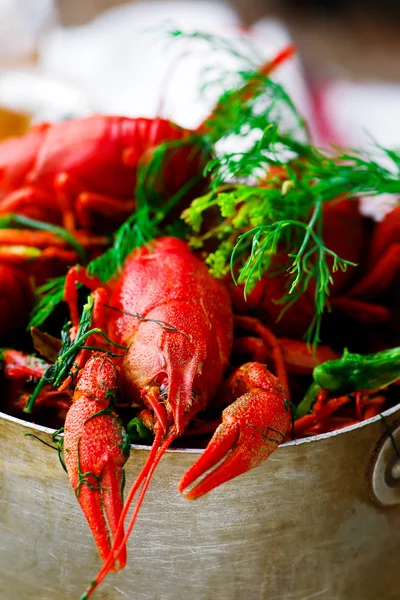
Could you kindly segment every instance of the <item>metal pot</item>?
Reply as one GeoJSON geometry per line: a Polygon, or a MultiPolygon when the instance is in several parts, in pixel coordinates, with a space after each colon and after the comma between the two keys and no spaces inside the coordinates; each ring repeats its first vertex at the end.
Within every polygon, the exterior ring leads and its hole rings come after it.
{"type": "MultiPolygon", "coordinates": [[[[186,502],[176,490],[177,481],[201,451],[179,450],[168,452],[159,464],[129,543],[129,560],[125,570],[109,576],[94,596],[99,600],[174,600],[178,599],[219,600],[398,600],[400,596],[398,569],[400,552],[400,464],[393,439],[400,445],[400,406],[386,411],[384,422],[379,417],[341,431],[283,444],[264,465],[219,488],[195,502],[186,502]]],[[[52,431],[0,414],[1,549],[3,553],[0,562],[0,599],[5,600],[77,600],[99,568],[100,561],[95,545],[67,478],[60,466],[56,452],[23,433],[34,433],[49,442],[52,431]]],[[[134,446],[127,467],[127,486],[145,461],[147,449],[134,446]]]]}

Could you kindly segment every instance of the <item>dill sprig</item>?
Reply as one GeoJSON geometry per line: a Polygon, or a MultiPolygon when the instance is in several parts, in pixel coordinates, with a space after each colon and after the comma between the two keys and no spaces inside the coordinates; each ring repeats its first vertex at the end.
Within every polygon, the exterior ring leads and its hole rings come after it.
{"type": "Polygon", "coordinates": [[[323,237],[323,204],[338,198],[356,198],[364,195],[375,196],[383,193],[400,194],[400,151],[375,148],[374,155],[359,151],[321,150],[286,133],[280,133],[280,124],[268,123],[268,113],[264,133],[247,151],[218,155],[206,166],[211,179],[211,191],[203,197],[194,200],[181,216],[192,229],[191,244],[196,248],[201,248],[206,240],[214,239],[215,250],[205,256],[214,276],[221,277],[231,270],[235,282],[244,283],[245,296],[264,274],[270,274],[282,257],[286,256],[287,292],[279,301],[283,308],[280,317],[313,285],[315,306],[315,314],[306,334],[307,342],[318,343],[322,314],[328,306],[329,289],[333,281],[333,273],[339,269],[344,270],[355,264],[342,258],[325,245],[323,237]],[[218,207],[221,219],[203,234],[202,229],[205,216],[211,207],[218,207]],[[386,161],[374,158],[378,149],[386,161]],[[252,178],[257,182],[241,183],[252,178]]]}
{"type": "Polygon", "coordinates": [[[85,345],[86,340],[91,336],[95,334],[99,334],[112,346],[126,351],[128,348],[112,341],[100,328],[90,328],[92,321],[92,315],[94,300],[92,296],[88,296],[87,301],[83,308],[76,336],[71,340],[69,332],[72,323],[68,322],[64,325],[61,334],[61,348],[55,363],[47,368],[41,379],[30,396],[24,410],[27,413],[31,413],[37,398],[40,392],[46,384],[51,384],[57,388],[65,378],[69,375],[74,363],[75,358],[78,352],[83,348],[92,349],[102,351],[102,349],[85,345]]]}
{"type": "Polygon", "coordinates": [[[245,296],[261,276],[279,271],[286,274],[287,293],[278,301],[282,306],[281,315],[308,290],[313,289],[315,313],[305,338],[314,344],[318,342],[322,315],[328,305],[329,291],[335,270],[356,266],[338,255],[325,245],[323,237],[323,204],[338,197],[347,198],[400,192],[400,155],[398,151],[375,147],[372,154],[335,148],[324,152],[311,144],[305,122],[283,87],[269,77],[268,65],[260,67],[261,59],[250,42],[240,39],[235,41],[210,34],[187,33],[175,30],[169,33],[174,38],[196,41],[210,51],[220,51],[234,57],[239,67],[233,78],[230,72],[225,79],[222,66],[209,67],[204,75],[202,90],[209,84],[231,82],[230,89],[225,88],[214,110],[199,129],[216,151],[204,170],[210,179],[210,192],[195,200],[181,215],[191,230],[189,240],[195,249],[214,246],[214,251],[202,251],[213,275],[220,278],[231,270],[235,282],[244,284],[245,296]],[[219,209],[220,217],[213,226],[205,225],[205,217],[213,207],[219,209]],[[383,162],[375,158],[378,149],[384,158],[383,162]]]}
{"type": "MultiPolygon", "coordinates": [[[[88,263],[87,268],[89,274],[97,277],[105,283],[118,272],[126,257],[134,248],[138,247],[154,238],[159,233],[156,221],[150,218],[149,210],[145,206],[131,215],[123,225],[116,231],[112,247],[95,259],[88,263]]],[[[39,299],[31,314],[31,318],[28,327],[39,327],[51,315],[54,309],[64,300],[65,275],[49,281],[37,289],[39,299]]]]}
{"type": "Polygon", "coordinates": [[[28,330],[32,327],[38,328],[53,312],[58,305],[63,301],[65,281],[65,276],[59,276],[61,277],[54,278],[50,280],[36,290],[37,297],[39,298],[31,313],[31,317],[28,326],[28,330]]]}
{"type": "Polygon", "coordinates": [[[61,332],[61,348],[55,363],[47,368],[28,400],[23,412],[31,413],[38,397],[45,385],[50,384],[57,386],[69,372],[73,364],[77,349],[79,349],[86,337],[90,327],[92,318],[92,312],[94,300],[89,295],[87,304],[83,308],[81,317],[76,337],[73,341],[70,339],[69,330],[71,326],[70,322],[66,323],[61,332]]]}
{"type": "Polygon", "coordinates": [[[100,256],[89,263],[87,267],[88,273],[106,282],[115,274],[116,274],[123,264],[126,257],[133,249],[142,245],[154,238],[158,233],[158,227],[155,219],[151,219],[148,207],[145,205],[129,217],[125,223],[117,230],[112,247],[100,256]]]}
{"type": "MultiPolygon", "coordinates": [[[[116,233],[112,248],[88,266],[89,272],[106,282],[117,272],[130,251],[171,228],[185,235],[192,247],[203,250],[203,255],[214,276],[221,277],[231,271],[235,282],[244,284],[245,295],[249,292],[256,281],[266,274],[286,273],[287,291],[278,302],[282,305],[281,315],[308,290],[314,294],[315,314],[306,336],[309,342],[318,343],[322,314],[327,307],[334,271],[355,265],[335,254],[326,244],[323,235],[323,205],[337,198],[356,198],[365,194],[372,196],[384,193],[400,194],[400,151],[375,147],[372,154],[353,150],[346,151],[335,147],[326,152],[312,145],[304,120],[283,87],[269,77],[269,65],[259,67],[262,59],[249,41],[235,41],[208,34],[173,31],[168,33],[170,38],[194,39],[212,51],[218,49],[235,58],[239,67],[235,72],[215,63],[207,69],[203,86],[221,84],[223,91],[213,111],[197,131],[183,140],[160,144],[139,166],[136,192],[137,210],[116,233]],[[206,194],[194,200],[181,215],[185,227],[164,223],[190,187],[198,182],[198,175],[168,200],[161,191],[166,161],[185,144],[193,144],[206,163],[204,174],[208,178],[209,188],[206,194]],[[378,150],[384,158],[383,162],[375,157],[378,150]],[[211,209],[213,218],[205,220],[211,209]]],[[[35,326],[44,320],[60,298],[60,287],[55,284],[48,292],[48,303],[40,303],[34,317],[35,326]]]]}

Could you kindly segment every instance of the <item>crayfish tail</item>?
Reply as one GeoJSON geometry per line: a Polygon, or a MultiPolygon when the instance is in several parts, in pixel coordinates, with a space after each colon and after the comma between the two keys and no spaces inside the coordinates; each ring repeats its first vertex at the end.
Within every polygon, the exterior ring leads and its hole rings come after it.
{"type": "MultiPolygon", "coordinates": [[[[66,416],[64,432],[64,458],[70,482],[91,530],[103,562],[108,560],[113,542],[120,547],[124,528],[119,525],[123,507],[123,467],[129,455],[129,440],[117,415],[111,407],[112,392],[116,387],[118,379],[118,370],[110,359],[105,354],[96,354],[86,364],[81,372],[73,398],[73,403],[66,416]]],[[[118,562],[119,570],[126,564],[126,547],[121,547],[118,562]]],[[[117,561],[113,561],[112,568],[116,570],[117,561]]]]}
{"type": "MultiPolygon", "coordinates": [[[[71,485],[74,490],[87,521],[103,561],[107,560],[114,540],[123,506],[122,492],[123,472],[123,465],[127,457],[120,447],[123,443],[124,436],[116,416],[111,410],[109,414],[102,414],[97,402],[82,395],[74,402],[69,411],[65,423],[64,448],[64,456],[71,485]],[[104,444],[104,432],[109,436],[109,444],[104,444]]],[[[122,569],[126,562],[126,551],[121,553],[118,569],[122,569]]]]}

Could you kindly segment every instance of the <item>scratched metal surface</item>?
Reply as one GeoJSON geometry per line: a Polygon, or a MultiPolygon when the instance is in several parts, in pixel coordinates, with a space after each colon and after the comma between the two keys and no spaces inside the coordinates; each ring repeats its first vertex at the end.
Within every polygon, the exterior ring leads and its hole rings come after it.
{"type": "MultiPolygon", "coordinates": [[[[374,449],[384,432],[383,424],[378,420],[360,428],[314,441],[283,446],[262,466],[195,502],[185,502],[176,490],[177,481],[197,455],[190,452],[167,453],[159,465],[129,544],[129,563],[123,572],[111,575],[95,594],[97,600],[170,600],[195,598],[201,600],[398,600],[400,593],[399,561],[400,553],[400,507],[380,508],[370,501],[365,472],[374,449]]],[[[0,600],[76,600],[101,565],[93,541],[55,452],[30,438],[23,437],[23,431],[32,431],[27,425],[0,415],[0,600]]],[[[145,460],[146,451],[133,450],[127,471],[128,485],[145,460]]],[[[389,423],[400,415],[399,410],[387,418],[389,423]]],[[[49,435],[41,432],[42,439],[49,439],[49,435]]]]}

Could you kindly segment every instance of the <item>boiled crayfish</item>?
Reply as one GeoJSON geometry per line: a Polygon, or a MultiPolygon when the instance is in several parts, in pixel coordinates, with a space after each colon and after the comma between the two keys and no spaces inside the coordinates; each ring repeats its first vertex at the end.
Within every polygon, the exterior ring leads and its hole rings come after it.
{"type": "MultiPolygon", "coordinates": [[[[108,347],[103,342],[104,352],[93,355],[83,346],[75,361],[76,387],[71,408],[65,422],[64,453],[70,481],[78,497],[105,563],[86,596],[88,597],[111,569],[124,566],[127,540],[156,466],[169,445],[184,432],[192,418],[212,401],[216,395],[231,353],[233,337],[233,318],[230,298],[223,284],[212,277],[203,262],[192,254],[185,242],[175,238],[159,238],[132,252],[127,258],[119,275],[115,276],[105,285],[81,268],[72,268],[66,278],[65,297],[70,309],[73,337],[79,325],[76,284],[80,283],[91,289],[94,301],[92,323],[97,331],[102,330],[115,345],[128,348],[124,356],[112,359],[107,356],[108,347]],[[122,425],[111,408],[115,394],[121,394],[133,404],[146,406],[144,419],[154,432],[154,442],[146,462],[122,507],[121,487],[122,469],[129,449],[122,425]],[[125,535],[124,521],[134,497],[142,483],[142,487],[125,535]]],[[[284,385],[261,364],[248,362],[226,381],[223,388],[224,403],[235,401],[224,410],[222,422],[203,454],[181,480],[178,488],[183,491],[207,471],[218,465],[185,495],[190,499],[197,498],[222,483],[260,464],[285,438],[291,424],[291,411],[284,385]]],[[[97,334],[90,337],[88,343],[102,344],[97,334]]]]}
{"type": "Polygon", "coordinates": [[[8,341],[17,321],[24,327],[33,304],[33,292],[47,279],[64,274],[69,266],[83,259],[63,238],[51,231],[35,231],[30,228],[43,227],[46,223],[61,224],[77,240],[88,258],[93,258],[98,248],[103,248],[107,240],[97,235],[112,231],[133,212],[135,205],[134,194],[139,163],[151,157],[153,150],[166,141],[173,146],[166,151],[161,166],[152,183],[162,198],[170,198],[185,186],[193,193],[198,193],[202,188],[205,154],[188,141],[189,132],[164,119],[134,119],[101,115],[52,125],[44,124],[33,127],[25,136],[0,142],[0,220],[8,222],[16,215],[30,229],[0,228],[0,303],[7,318],[0,318],[0,340],[8,341]]]}
{"type": "MultiPolygon", "coordinates": [[[[124,221],[135,208],[134,195],[137,179],[137,169],[140,161],[151,155],[151,151],[164,142],[176,142],[188,137],[189,132],[165,119],[130,118],[99,115],[55,124],[43,124],[35,126],[24,137],[6,140],[0,144],[0,215],[11,213],[21,213],[40,220],[57,223],[62,222],[66,229],[74,232],[78,226],[85,229],[96,230],[100,217],[103,228],[111,223],[114,227],[124,221]]],[[[166,196],[170,196],[182,188],[185,183],[193,178],[198,182],[204,165],[197,150],[188,145],[171,150],[167,161],[162,166],[163,171],[161,179],[166,196]]]]}

